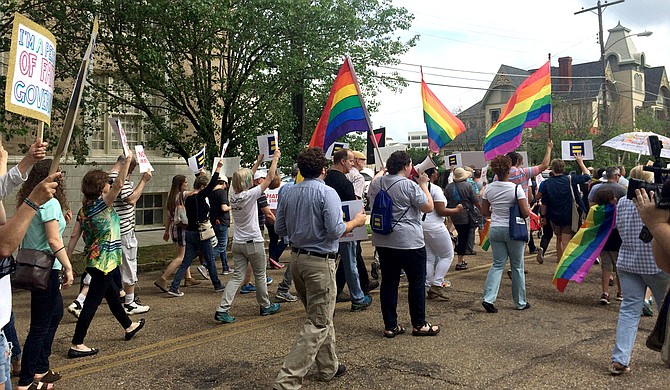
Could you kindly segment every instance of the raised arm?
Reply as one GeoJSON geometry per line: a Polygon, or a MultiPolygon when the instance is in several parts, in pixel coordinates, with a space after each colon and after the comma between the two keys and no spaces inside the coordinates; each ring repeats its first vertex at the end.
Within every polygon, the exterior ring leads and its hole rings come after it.
{"type": "Polygon", "coordinates": [[[273,155],[273,157],[271,165],[266,178],[260,185],[261,187],[261,192],[264,192],[268,187],[271,183],[276,173],[277,164],[279,159],[281,156],[280,150],[276,149],[273,155]]]}
{"type": "Polygon", "coordinates": [[[125,202],[130,204],[135,205],[141,196],[145,187],[146,183],[151,180],[152,176],[151,170],[143,173],[142,178],[133,191],[133,192],[129,197],[125,199],[125,202]]]}
{"type": "Polygon", "coordinates": [[[547,143],[547,145],[544,157],[540,165],[539,164],[540,172],[541,172],[547,169],[549,166],[551,159],[551,153],[553,146],[553,142],[550,138],[547,143]]]}
{"type": "Polygon", "coordinates": [[[132,154],[130,154],[125,160],[118,173],[118,175],[114,181],[111,185],[109,191],[103,195],[103,199],[105,203],[109,206],[111,206],[113,202],[118,196],[122,189],[125,182],[132,158],[132,154]]]}

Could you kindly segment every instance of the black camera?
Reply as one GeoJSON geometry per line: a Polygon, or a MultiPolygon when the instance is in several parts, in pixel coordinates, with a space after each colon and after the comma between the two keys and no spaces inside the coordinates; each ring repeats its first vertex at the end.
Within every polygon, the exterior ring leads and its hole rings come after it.
{"type": "Polygon", "coordinates": [[[661,153],[663,146],[657,135],[648,136],[649,150],[654,158],[654,162],[652,166],[644,166],[643,169],[654,173],[654,183],[648,183],[644,181],[636,179],[629,179],[629,184],[627,194],[627,199],[632,199],[636,196],[635,189],[645,189],[647,193],[654,190],[654,200],[657,208],[666,209],[670,209],[670,183],[665,179],[670,172],[670,169],[662,168],[661,153]]]}

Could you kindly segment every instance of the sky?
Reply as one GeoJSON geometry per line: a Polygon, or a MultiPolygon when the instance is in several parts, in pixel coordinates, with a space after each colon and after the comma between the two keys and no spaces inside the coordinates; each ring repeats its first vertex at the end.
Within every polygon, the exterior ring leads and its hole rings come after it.
{"type": "MultiPolygon", "coordinates": [[[[386,127],[388,136],[399,142],[407,142],[408,131],[425,131],[421,101],[419,64],[423,66],[424,78],[433,92],[450,111],[455,112],[466,109],[481,100],[501,64],[524,69],[534,69],[544,64],[551,52],[551,66],[558,66],[558,57],[571,56],[573,64],[600,60],[600,47],[598,41],[598,18],[596,12],[573,13],[596,5],[597,0],[518,0],[496,1],[472,0],[467,1],[413,0],[392,0],[393,5],[408,9],[415,18],[409,31],[398,33],[402,37],[420,35],[418,44],[401,57],[401,64],[389,69],[380,69],[386,72],[396,71],[411,82],[399,93],[384,90],[377,98],[380,103],[379,109],[371,115],[373,128],[386,127]]],[[[666,72],[670,73],[670,0],[627,0],[607,7],[603,14],[604,41],[607,42],[608,30],[620,23],[631,30],[630,35],[650,30],[652,35],[648,37],[632,37],[633,42],[638,51],[645,53],[647,63],[652,66],[666,66],[666,72]]]]}

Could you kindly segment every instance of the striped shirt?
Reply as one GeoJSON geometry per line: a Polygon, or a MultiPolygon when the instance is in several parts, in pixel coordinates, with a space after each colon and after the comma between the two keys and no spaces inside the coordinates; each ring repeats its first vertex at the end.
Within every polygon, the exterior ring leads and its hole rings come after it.
{"type": "MultiPolygon", "coordinates": [[[[131,204],[126,201],[133,193],[134,191],[132,183],[127,179],[126,179],[119,195],[113,202],[113,206],[120,220],[120,234],[123,235],[133,232],[135,228],[135,205],[131,204]]],[[[112,170],[109,174],[110,179],[114,180],[118,177],[118,172],[112,170]]]]}
{"type": "Polygon", "coordinates": [[[531,178],[537,176],[540,172],[539,166],[535,166],[531,167],[521,168],[515,166],[511,166],[508,181],[512,182],[512,183],[521,185],[523,190],[526,195],[526,199],[530,202],[531,197],[528,192],[528,188],[529,182],[531,178]]]}
{"type": "Polygon", "coordinates": [[[617,269],[632,273],[643,274],[656,274],[663,271],[657,267],[652,251],[652,242],[646,243],[639,239],[639,235],[644,225],[632,200],[623,197],[617,202],[616,213],[616,226],[622,241],[617,260],[617,269]]]}

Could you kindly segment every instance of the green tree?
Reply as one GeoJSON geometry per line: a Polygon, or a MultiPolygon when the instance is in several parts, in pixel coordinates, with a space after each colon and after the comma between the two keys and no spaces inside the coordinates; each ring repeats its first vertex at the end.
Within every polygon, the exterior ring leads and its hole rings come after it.
{"type": "Polygon", "coordinates": [[[670,120],[666,119],[661,119],[657,117],[656,113],[653,108],[648,107],[639,111],[636,116],[635,121],[635,126],[637,130],[642,131],[654,132],[661,135],[668,136],[670,133],[670,120]]]}

